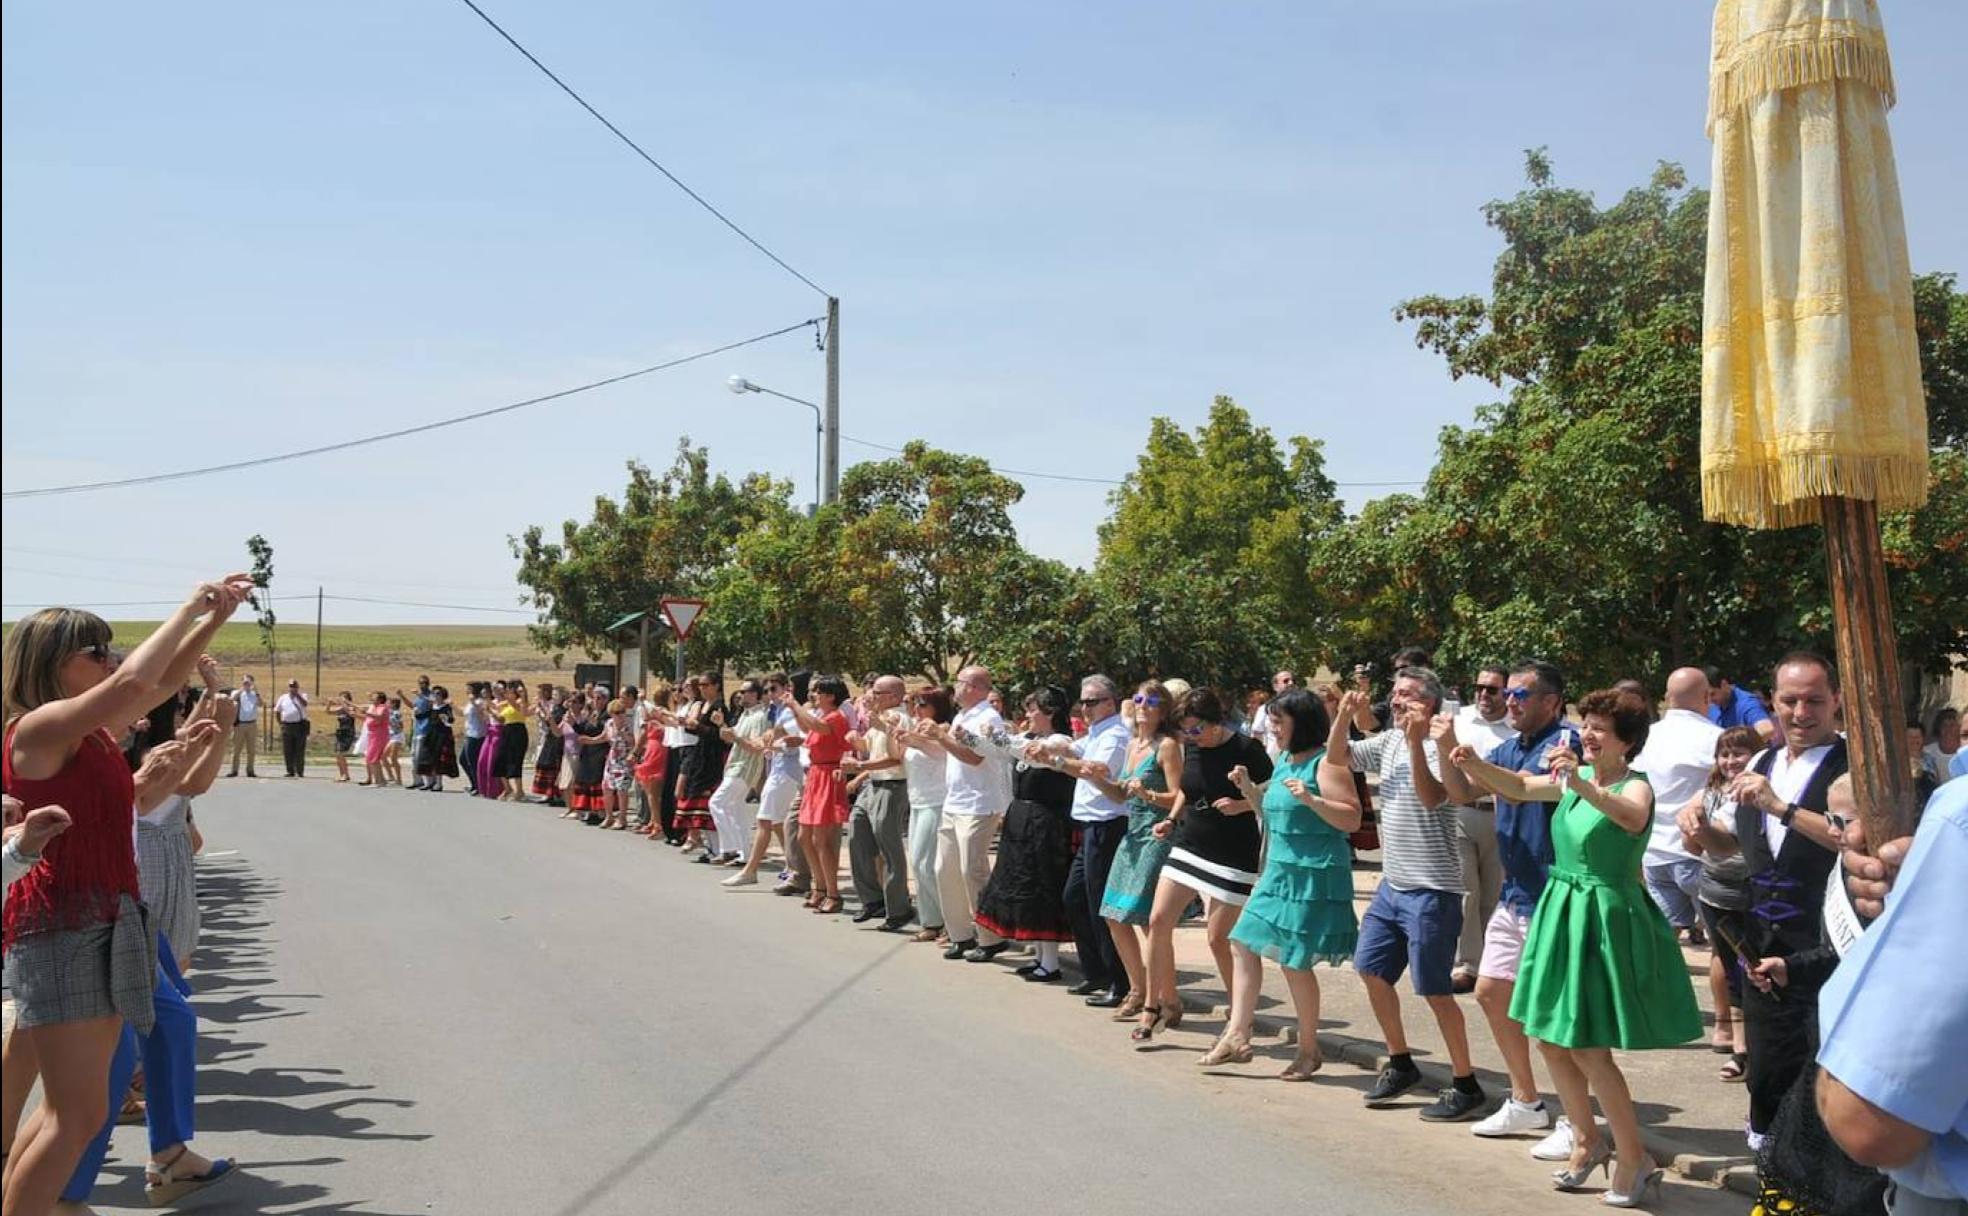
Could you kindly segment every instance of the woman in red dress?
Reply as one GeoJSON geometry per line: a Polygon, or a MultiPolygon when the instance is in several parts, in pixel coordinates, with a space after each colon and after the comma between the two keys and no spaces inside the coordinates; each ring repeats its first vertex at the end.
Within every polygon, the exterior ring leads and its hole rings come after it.
{"type": "Polygon", "coordinates": [[[847,685],[838,675],[817,676],[812,685],[813,709],[798,704],[789,689],[782,696],[783,703],[791,710],[803,731],[810,764],[799,811],[800,841],[809,861],[812,888],[804,904],[817,913],[834,914],[844,910],[839,884],[840,828],[849,821],[850,809],[840,765],[849,748],[849,726],[841,707],[848,697],[847,685]]]}
{"type": "Polygon", "coordinates": [[[14,1146],[11,1172],[1,1204],[7,1212],[48,1212],[108,1113],[109,1066],[126,1017],[144,1031],[151,1025],[156,949],[139,909],[140,887],[132,839],[135,791],[131,772],[111,734],[168,699],[191,673],[211,636],[253,589],[249,576],[238,573],[204,585],[113,672],[109,625],[91,613],[62,608],[46,609],[21,620],[6,638],[4,692],[6,726],[0,752],[6,790],[28,810],[61,805],[72,825],[44,848],[41,862],[8,892],[0,935],[7,983],[17,1001],[17,1018],[9,1070],[39,1067],[46,1113],[32,1139],[14,1146]]]}

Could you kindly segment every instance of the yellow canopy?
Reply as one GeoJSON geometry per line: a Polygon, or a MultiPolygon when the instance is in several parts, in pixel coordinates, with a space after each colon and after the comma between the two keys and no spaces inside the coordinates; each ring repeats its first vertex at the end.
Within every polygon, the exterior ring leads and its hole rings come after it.
{"type": "Polygon", "coordinates": [[[1895,90],[1876,0],[1718,0],[1714,16],[1708,131],[1715,146],[1704,305],[1702,478],[1705,517],[1761,529],[1816,522],[1820,495],[1874,500],[1882,511],[1918,507],[1928,496],[1928,438],[1912,301],[1911,276],[1896,170],[1886,118],[1895,90]]]}

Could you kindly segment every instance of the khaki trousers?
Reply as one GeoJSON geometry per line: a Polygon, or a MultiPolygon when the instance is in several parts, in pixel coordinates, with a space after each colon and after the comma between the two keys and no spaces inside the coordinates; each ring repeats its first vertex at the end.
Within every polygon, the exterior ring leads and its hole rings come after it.
{"type": "Polygon", "coordinates": [[[990,874],[990,850],[1002,821],[1002,815],[951,814],[946,811],[938,828],[937,883],[945,931],[953,943],[975,941],[982,946],[998,943],[999,937],[975,924],[974,906],[990,874]]]}

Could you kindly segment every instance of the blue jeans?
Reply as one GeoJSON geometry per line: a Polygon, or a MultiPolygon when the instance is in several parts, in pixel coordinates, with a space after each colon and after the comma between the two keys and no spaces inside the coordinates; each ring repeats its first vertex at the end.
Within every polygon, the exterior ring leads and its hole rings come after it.
{"type": "Polygon", "coordinates": [[[1654,862],[1643,865],[1644,882],[1651,896],[1673,926],[1679,930],[1686,930],[1698,922],[1697,898],[1702,872],[1700,859],[1691,857],[1668,862],[1654,862]]]}

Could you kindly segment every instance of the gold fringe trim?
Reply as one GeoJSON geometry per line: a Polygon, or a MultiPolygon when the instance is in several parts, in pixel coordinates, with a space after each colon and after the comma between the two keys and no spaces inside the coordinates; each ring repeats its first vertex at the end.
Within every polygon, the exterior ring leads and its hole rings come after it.
{"type": "Polygon", "coordinates": [[[1770,93],[1838,80],[1852,80],[1870,85],[1880,92],[1888,109],[1895,105],[1896,95],[1890,56],[1882,33],[1853,26],[1849,32],[1800,39],[1794,30],[1778,30],[1751,40],[1713,68],[1706,131],[1711,136],[1720,117],[1756,98],[1770,93]]]}
{"type": "Polygon", "coordinates": [[[1819,498],[1831,496],[1874,501],[1882,513],[1916,508],[1928,501],[1929,461],[1924,453],[1914,456],[1843,456],[1824,454],[1797,455],[1730,467],[1704,468],[1701,475],[1704,517],[1709,521],[1762,529],[1791,527],[1820,522],[1819,498]]]}

